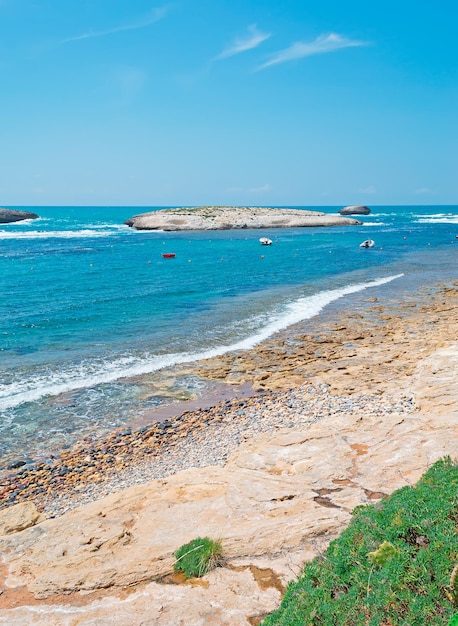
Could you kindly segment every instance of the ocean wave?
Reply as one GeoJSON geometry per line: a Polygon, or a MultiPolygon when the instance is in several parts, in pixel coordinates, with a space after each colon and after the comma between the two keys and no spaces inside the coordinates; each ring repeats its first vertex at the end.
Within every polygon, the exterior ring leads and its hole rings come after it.
{"type": "Polygon", "coordinates": [[[131,231],[131,228],[125,224],[111,223],[89,223],[91,224],[87,224],[87,228],[90,229],[109,229],[114,230],[131,231]]]}
{"type": "Polygon", "coordinates": [[[458,224],[458,215],[454,214],[433,214],[435,215],[421,216],[422,215],[415,216],[415,222],[420,223],[432,223],[434,224],[441,223],[458,224]]]}
{"type": "Polygon", "coordinates": [[[15,231],[10,232],[4,231],[0,231],[0,239],[33,239],[56,238],[83,238],[106,237],[113,235],[113,231],[104,231],[89,229],[84,230],[79,230],[43,231],[25,231],[27,232],[15,231]]]}
{"type": "Polygon", "coordinates": [[[320,292],[311,296],[305,296],[287,304],[283,311],[274,313],[268,318],[263,316],[257,320],[263,325],[248,336],[234,343],[192,353],[175,353],[160,355],[125,356],[114,359],[101,359],[72,366],[67,372],[62,368],[57,371],[47,371],[28,380],[22,380],[5,385],[0,385],[0,410],[4,411],[26,403],[36,401],[48,396],[55,396],[68,392],[91,387],[157,371],[174,365],[216,357],[231,351],[250,349],[276,333],[292,325],[317,315],[330,303],[345,296],[388,283],[404,275],[399,274],[371,281],[320,292]]]}
{"type": "Polygon", "coordinates": [[[364,226],[374,227],[375,226],[385,226],[388,224],[384,222],[364,222],[363,225],[364,226]]]}

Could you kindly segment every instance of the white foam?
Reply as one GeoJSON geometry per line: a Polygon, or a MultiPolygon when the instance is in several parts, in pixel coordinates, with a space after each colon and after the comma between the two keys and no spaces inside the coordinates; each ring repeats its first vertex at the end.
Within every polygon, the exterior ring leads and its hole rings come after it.
{"type": "Polygon", "coordinates": [[[383,222],[371,222],[373,223],[368,222],[364,222],[363,225],[364,226],[374,227],[375,226],[386,226],[387,224],[383,222]]]}
{"type": "Polygon", "coordinates": [[[458,215],[454,214],[432,214],[434,215],[423,216],[419,215],[414,217],[418,218],[415,221],[418,223],[434,223],[432,224],[443,223],[458,224],[458,215]]]}
{"type": "Polygon", "coordinates": [[[74,390],[81,389],[153,372],[173,365],[216,357],[231,351],[250,349],[279,331],[299,322],[316,316],[330,303],[347,295],[386,284],[404,275],[399,274],[375,280],[326,291],[300,298],[288,304],[282,312],[275,314],[255,333],[233,344],[221,346],[195,353],[175,353],[163,355],[146,355],[142,357],[122,357],[112,361],[107,360],[81,364],[68,371],[49,372],[43,375],[8,385],[0,385],[0,410],[4,410],[48,396],[54,396],[74,390]]]}
{"type": "Polygon", "coordinates": [[[119,230],[130,231],[131,229],[130,227],[124,224],[102,223],[96,223],[94,224],[87,224],[87,228],[92,229],[104,229],[119,230]]]}
{"type": "Polygon", "coordinates": [[[56,238],[84,238],[105,237],[113,235],[113,231],[104,231],[88,229],[83,230],[53,231],[34,231],[22,232],[14,231],[12,232],[0,231],[0,239],[33,239],[56,238]]]}

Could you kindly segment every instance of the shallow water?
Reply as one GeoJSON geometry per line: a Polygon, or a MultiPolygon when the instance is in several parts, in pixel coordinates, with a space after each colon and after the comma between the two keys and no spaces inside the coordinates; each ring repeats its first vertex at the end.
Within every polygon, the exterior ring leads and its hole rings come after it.
{"type": "MultiPolygon", "coordinates": [[[[149,208],[127,207],[30,207],[41,219],[0,226],[0,290],[0,454],[6,463],[10,458],[33,456],[68,444],[90,432],[103,432],[139,419],[140,414],[175,400],[196,397],[206,389],[203,381],[192,376],[176,380],[172,371],[163,368],[236,349],[246,349],[293,324],[319,316],[331,316],[344,308],[363,307],[369,296],[377,297],[381,303],[408,298],[412,287],[457,279],[458,207],[374,207],[370,216],[362,216],[363,226],[257,231],[230,231],[185,233],[135,232],[122,224],[125,219],[149,208]],[[358,243],[368,238],[376,240],[374,249],[361,249],[358,243]],[[275,243],[270,247],[259,246],[259,237],[268,235],[275,243]],[[175,252],[175,259],[163,259],[162,252],[175,252]]],[[[337,206],[317,209],[337,214],[337,206]]]]}

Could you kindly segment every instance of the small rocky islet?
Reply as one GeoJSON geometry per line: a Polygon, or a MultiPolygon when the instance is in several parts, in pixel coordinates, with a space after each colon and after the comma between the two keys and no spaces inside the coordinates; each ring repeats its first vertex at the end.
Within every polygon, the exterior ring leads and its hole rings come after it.
{"type": "Polygon", "coordinates": [[[364,205],[349,205],[339,210],[339,214],[344,216],[353,215],[369,215],[371,212],[370,208],[364,205]]]}
{"type": "Polygon", "coordinates": [[[201,206],[192,208],[172,208],[138,214],[126,220],[125,224],[137,230],[152,230],[175,231],[204,230],[261,229],[270,228],[293,228],[361,225],[363,223],[357,219],[315,211],[296,209],[256,207],[212,206],[201,206]]]}
{"type": "Polygon", "coordinates": [[[38,219],[40,216],[32,212],[19,210],[0,208],[0,223],[12,223],[29,219],[38,219]]]}

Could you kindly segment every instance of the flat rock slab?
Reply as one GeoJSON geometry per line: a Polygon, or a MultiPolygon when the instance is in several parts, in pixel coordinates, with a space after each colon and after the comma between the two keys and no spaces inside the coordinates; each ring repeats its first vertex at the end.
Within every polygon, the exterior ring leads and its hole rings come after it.
{"type": "Polygon", "coordinates": [[[140,214],[132,217],[124,223],[138,230],[160,230],[167,231],[251,229],[333,226],[350,225],[361,225],[358,220],[337,215],[331,215],[320,212],[294,209],[264,208],[254,207],[198,207],[194,208],[167,209],[140,214]]]}

